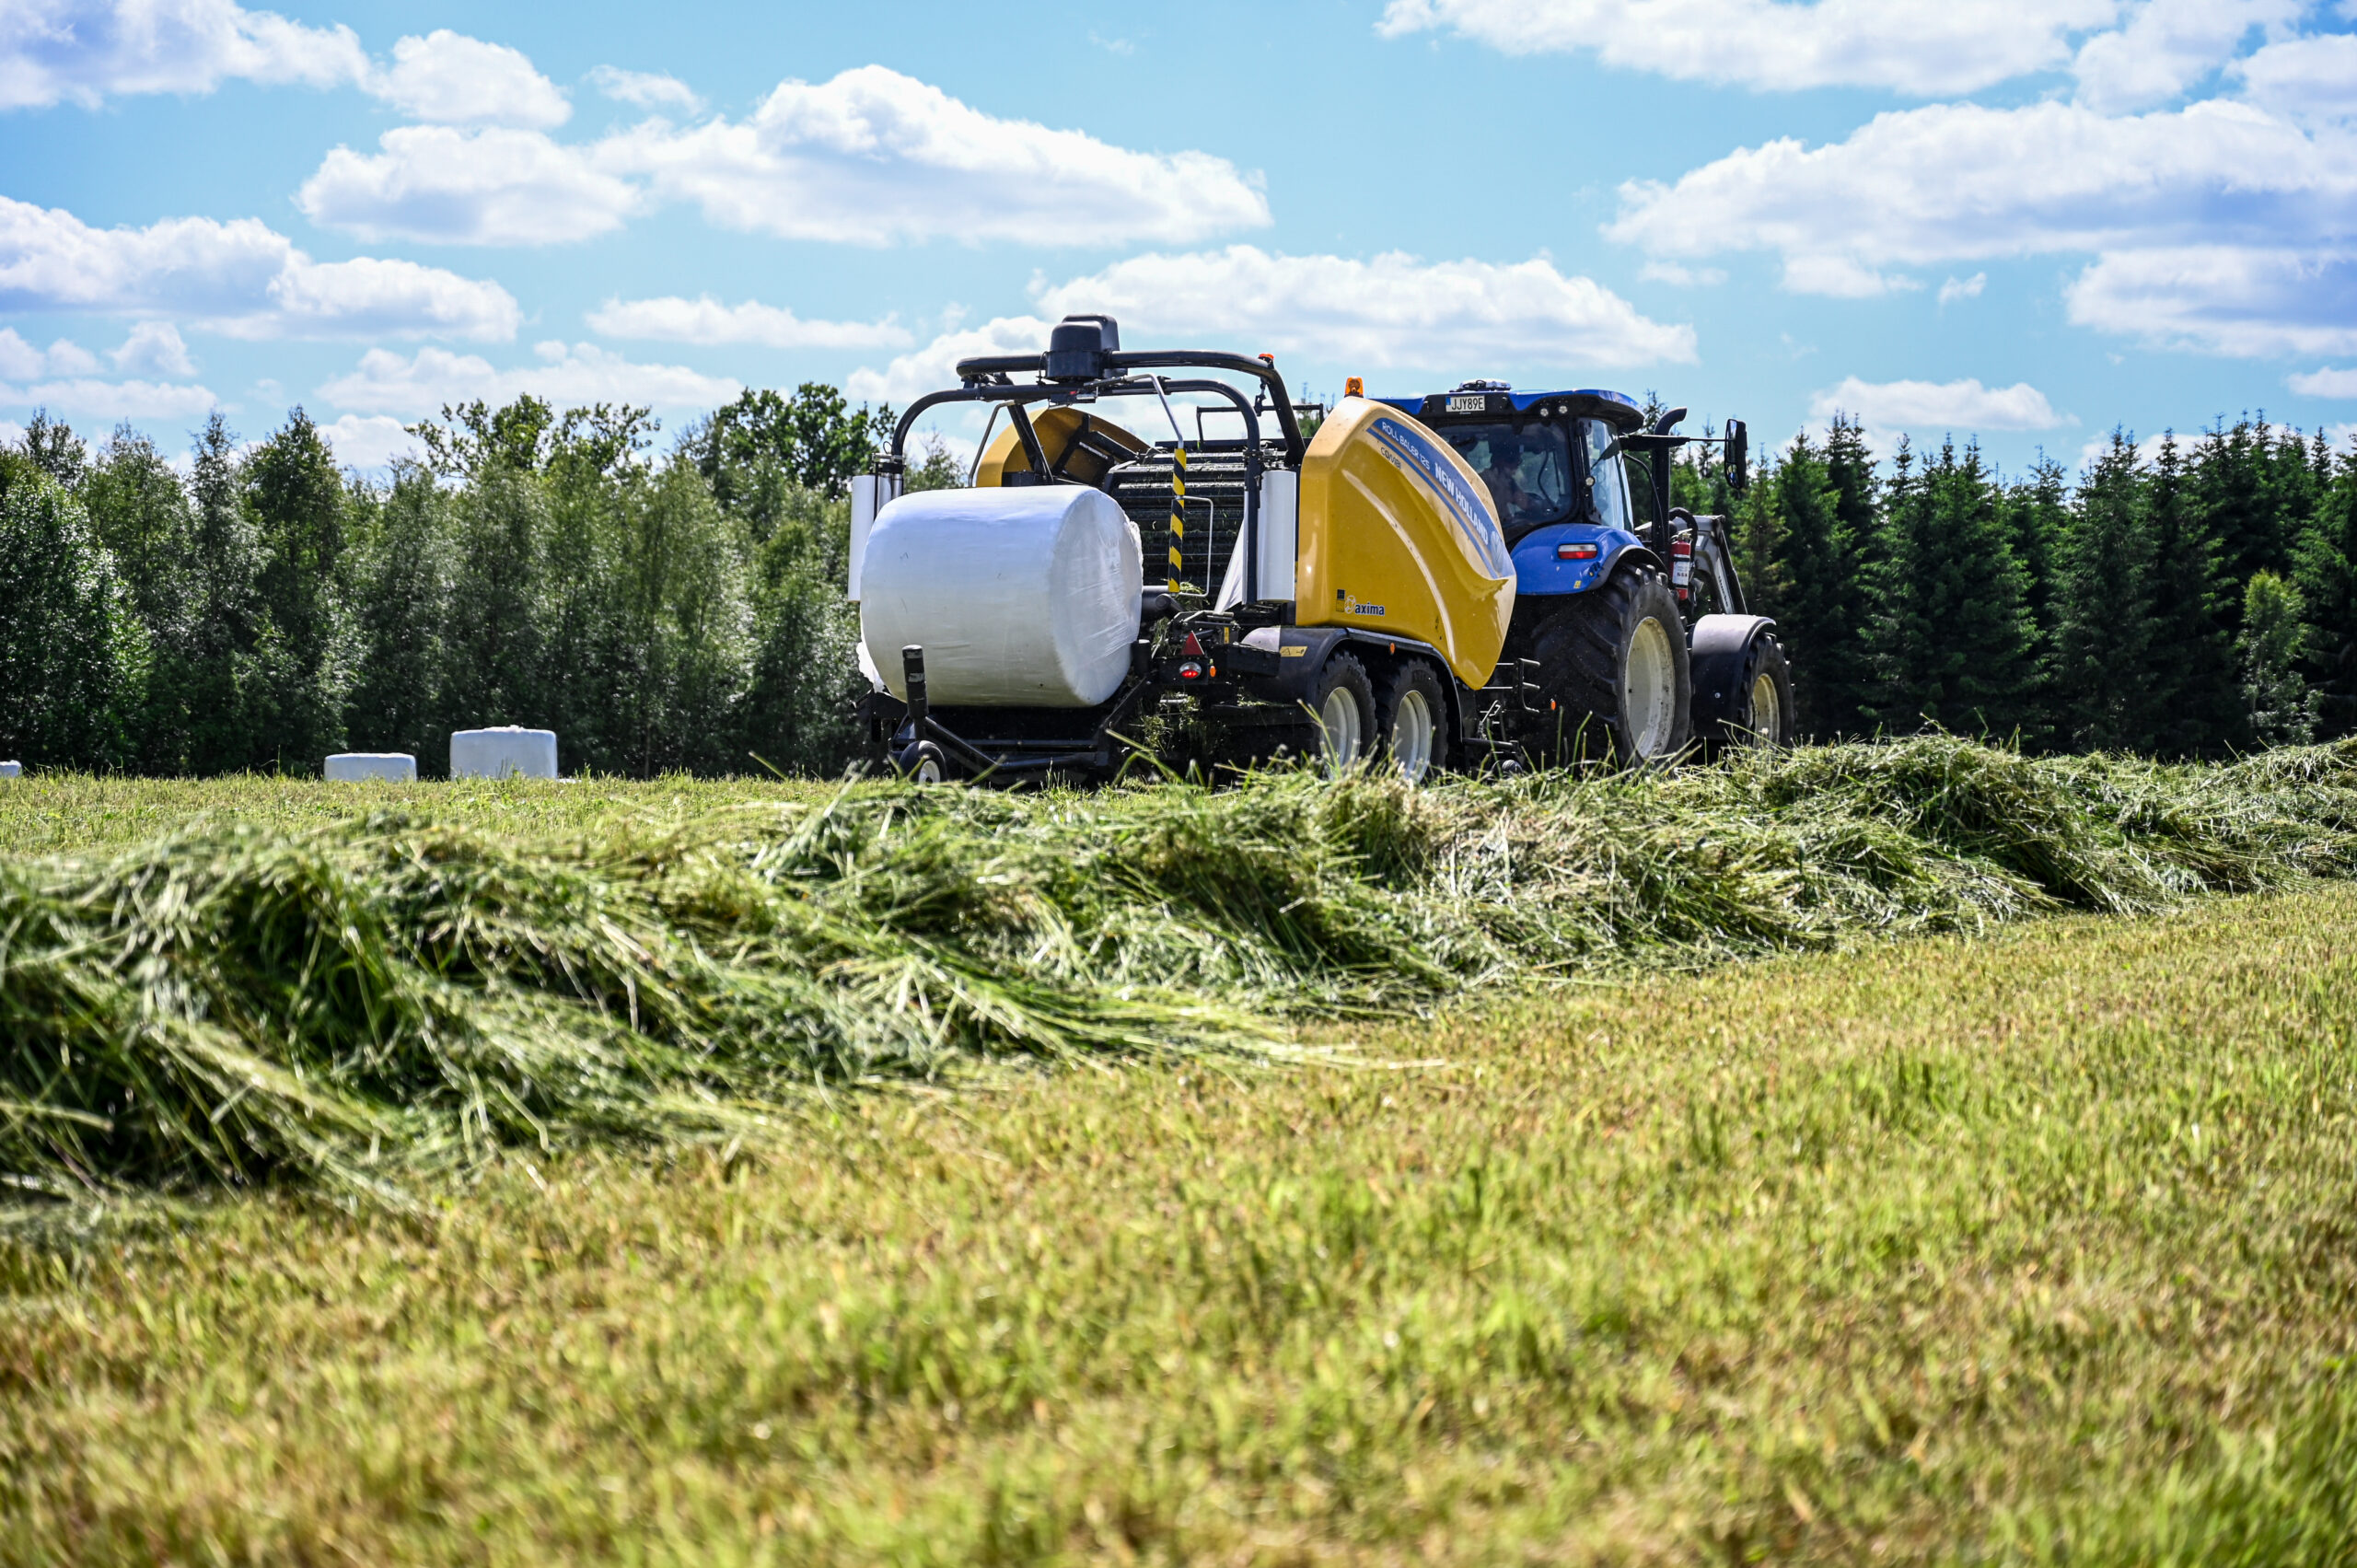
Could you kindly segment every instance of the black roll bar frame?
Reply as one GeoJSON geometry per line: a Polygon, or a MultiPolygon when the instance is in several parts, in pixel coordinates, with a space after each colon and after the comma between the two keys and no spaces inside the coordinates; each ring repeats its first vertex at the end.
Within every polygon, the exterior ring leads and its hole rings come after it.
{"type": "MultiPolygon", "coordinates": [[[[1057,480],[1024,405],[1036,402],[1062,406],[1111,397],[1178,392],[1223,396],[1234,404],[1245,422],[1244,553],[1244,603],[1257,600],[1260,575],[1260,494],[1262,474],[1259,416],[1265,410],[1227,382],[1206,378],[1170,379],[1152,375],[1108,376],[1086,383],[1011,382],[1009,374],[1044,369],[1044,354],[967,359],[957,366],[963,386],[923,395],[906,408],[896,425],[888,451],[877,457],[877,471],[895,474],[904,470],[906,439],[920,416],[936,407],[955,402],[987,401],[1006,404],[1030,469],[1043,484],[1057,480]]],[[[1306,448],[1281,375],[1271,363],[1207,350],[1105,354],[1108,369],[1135,371],[1162,367],[1222,369],[1253,376],[1262,383],[1278,419],[1289,462],[1297,468],[1306,448]]],[[[1207,582],[1207,597],[1216,599],[1217,587],[1207,582]]]]}

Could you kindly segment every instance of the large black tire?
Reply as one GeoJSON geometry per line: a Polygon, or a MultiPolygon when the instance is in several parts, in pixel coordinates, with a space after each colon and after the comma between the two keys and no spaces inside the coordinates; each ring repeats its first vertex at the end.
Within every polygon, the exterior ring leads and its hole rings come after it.
{"type": "Polygon", "coordinates": [[[1312,718],[1311,749],[1325,772],[1340,775],[1370,756],[1377,731],[1374,689],[1364,665],[1354,654],[1336,652],[1320,671],[1308,705],[1312,718]]]}
{"type": "Polygon", "coordinates": [[[1779,749],[1791,746],[1794,733],[1794,697],[1788,659],[1774,635],[1763,629],[1752,638],[1745,659],[1722,706],[1724,712],[1698,726],[1698,734],[1706,756],[1715,757],[1729,749],[1748,746],[1779,749]]]}
{"type": "Polygon", "coordinates": [[[1446,766],[1448,748],[1448,709],[1440,679],[1430,665],[1419,657],[1401,659],[1386,677],[1376,693],[1375,734],[1384,766],[1397,771],[1412,785],[1446,766]]]}
{"type": "Polygon", "coordinates": [[[1534,749],[1542,761],[1560,763],[1589,760],[1620,767],[1649,766],[1676,759],[1691,742],[1690,674],[1685,628],[1672,590],[1656,569],[1629,566],[1597,588],[1544,607],[1529,632],[1527,655],[1539,664],[1540,726],[1534,749]]]}

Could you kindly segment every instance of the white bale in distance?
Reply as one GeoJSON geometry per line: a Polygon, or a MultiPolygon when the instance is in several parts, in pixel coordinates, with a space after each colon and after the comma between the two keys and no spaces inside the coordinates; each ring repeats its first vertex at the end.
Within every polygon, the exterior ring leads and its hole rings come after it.
{"type": "Polygon", "coordinates": [[[14,761],[0,761],[0,779],[13,779],[21,776],[21,763],[14,761]]]}
{"type": "Polygon", "coordinates": [[[450,773],[453,778],[519,776],[528,778],[554,779],[557,775],[557,741],[553,731],[510,726],[453,732],[450,738],[450,773]]]}
{"type": "Polygon", "coordinates": [[[394,782],[413,782],[416,778],[415,755],[401,753],[343,753],[328,756],[325,761],[325,776],[328,780],[349,782],[377,780],[394,782]]]}
{"type": "Polygon", "coordinates": [[[878,512],[866,543],[860,574],[862,643],[869,662],[893,694],[906,698],[901,649],[911,644],[923,645],[929,702],[945,705],[1088,707],[1109,699],[1126,675],[1140,624],[1141,547],[1137,528],[1111,496],[1077,485],[932,490],[894,499],[878,512]]]}

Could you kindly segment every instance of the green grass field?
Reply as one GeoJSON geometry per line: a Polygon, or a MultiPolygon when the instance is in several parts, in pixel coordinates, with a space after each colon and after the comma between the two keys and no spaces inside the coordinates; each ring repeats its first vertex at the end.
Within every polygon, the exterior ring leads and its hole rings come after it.
{"type": "Polygon", "coordinates": [[[1363,1065],[1241,1070],[1151,1063],[837,1099],[762,1154],[506,1161],[421,1214],[353,1214],[263,1196],[61,1250],[55,1239],[9,1254],[0,1348],[0,1562],[1721,1562],[1729,1560],[2345,1562],[2357,1520],[2357,893],[2336,886],[2138,919],[2088,917],[1540,994],[1364,1033],[1363,1065]]]}
{"type": "MultiPolygon", "coordinates": [[[[134,1164],[17,1212],[0,1247],[0,1563],[1748,1562],[2351,1562],[2357,1502],[2357,885],[2300,873],[2345,870],[2342,753],[2193,774],[2038,772],[1968,749],[1794,759],[1806,799],[1778,807],[1788,772],[1412,802],[1406,829],[1350,790],[947,804],[874,861],[902,889],[952,849],[1022,892],[1033,943],[1049,907],[1110,923],[1097,966],[1175,952],[1113,894],[1148,829],[1249,849],[1269,827],[1343,834],[1315,848],[1329,878],[1405,844],[1425,855],[1335,892],[1311,933],[1427,941],[1401,980],[1239,924],[1238,990],[1287,1021],[1286,1049],[962,1049],[955,1073],[813,1080],[740,1125],[585,1124],[580,1137],[494,1139],[466,1161],[408,1166],[398,1202],[292,1164],[252,1191],[134,1164]],[[1507,834],[1576,836],[1597,811],[1622,815],[1611,875],[1570,851],[1485,905],[1465,892],[1463,846],[1507,834]],[[1552,900],[1621,912],[1510,924],[1497,911],[1552,900]],[[1717,876],[1706,902],[1686,902],[1663,865],[1717,876]],[[1475,938],[1550,964],[1498,973],[1475,938]]],[[[316,785],[52,783],[0,802],[14,919],[127,906],[155,890],[122,868],[217,864],[221,811],[356,854],[352,798],[316,785]]],[[[668,784],[421,795],[422,809],[560,873],[690,921],[672,882],[735,811],[824,808],[807,787],[668,784]]],[[[90,950],[10,940],[0,1002],[105,970],[90,950]]],[[[275,848],[202,885],[250,914],[255,879],[275,848]]],[[[184,973],[269,978],[242,958],[184,973]]],[[[1163,879],[1155,908],[1202,916],[1163,879]]]]}

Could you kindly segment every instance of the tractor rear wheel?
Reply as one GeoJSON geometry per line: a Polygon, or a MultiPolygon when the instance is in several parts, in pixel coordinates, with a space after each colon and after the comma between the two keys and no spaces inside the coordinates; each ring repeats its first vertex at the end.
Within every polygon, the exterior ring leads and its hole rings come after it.
{"type": "Polygon", "coordinates": [[[1568,598],[1539,619],[1530,636],[1531,656],[1538,662],[1543,728],[1536,750],[1550,761],[1601,761],[1619,767],[1649,766],[1676,758],[1691,739],[1689,661],[1684,628],[1671,589],[1656,570],[1637,567],[1620,571],[1596,589],[1568,598]]]}
{"type": "Polygon", "coordinates": [[[1410,784],[1414,785],[1446,765],[1448,738],[1446,699],[1439,679],[1422,659],[1403,659],[1387,675],[1376,694],[1376,732],[1386,767],[1396,770],[1410,784]]]}

